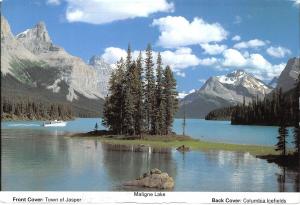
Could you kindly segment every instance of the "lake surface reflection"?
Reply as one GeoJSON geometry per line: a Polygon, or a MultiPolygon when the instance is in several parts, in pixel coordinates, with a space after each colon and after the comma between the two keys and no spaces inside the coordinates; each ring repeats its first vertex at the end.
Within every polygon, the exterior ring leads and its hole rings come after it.
{"type": "Polygon", "coordinates": [[[149,152],[119,151],[101,143],[98,139],[78,138],[62,136],[63,133],[51,130],[33,129],[2,129],[2,190],[7,191],[52,191],[56,190],[61,191],[65,190],[72,191],[114,191],[127,190],[121,185],[125,181],[134,179],[152,168],[158,168],[169,173],[175,180],[175,186],[174,191],[261,191],[265,192],[282,191],[299,191],[299,173],[288,170],[283,170],[275,164],[270,164],[263,160],[254,157],[247,153],[240,153],[224,151],[210,151],[206,152],[194,151],[183,154],[174,150],[165,150],[161,152],[149,152]]]}

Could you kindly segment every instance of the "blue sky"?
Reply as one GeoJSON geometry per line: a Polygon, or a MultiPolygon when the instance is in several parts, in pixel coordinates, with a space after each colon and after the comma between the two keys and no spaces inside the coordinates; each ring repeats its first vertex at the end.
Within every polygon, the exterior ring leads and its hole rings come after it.
{"type": "Polygon", "coordinates": [[[2,13],[9,21],[12,31],[16,34],[34,26],[39,21],[44,21],[54,44],[64,47],[71,54],[80,57],[86,61],[95,54],[100,55],[109,63],[113,63],[124,54],[129,42],[135,55],[149,43],[153,45],[155,53],[161,51],[165,64],[171,64],[176,75],[179,91],[188,93],[191,89],[198,89],[208,77],[227,73],[236,69],[243,69],[267,82],[272,78],[280,73],[289,58],[299,56],[299,0],[150,0],[88,0],[33,0],[29,1],[11,0],[3,0],[2,5],[2,13]]]}

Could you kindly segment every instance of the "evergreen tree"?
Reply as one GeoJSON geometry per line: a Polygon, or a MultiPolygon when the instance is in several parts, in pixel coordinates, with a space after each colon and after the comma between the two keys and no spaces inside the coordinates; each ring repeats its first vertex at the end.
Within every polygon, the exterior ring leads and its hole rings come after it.
{"type": "Polygon", "coordinates": [[[1,97],[1,107],[2,113],[1,118],[8,118],[18,117],[22,119],[26,118],[31,119],[47,119],[51,120],[56,119],[69,119],[73,117],[73,113],[70,104],[66,103],[65,104],[61,103],[56,103],[45,101],[35,97],[25,97],[22,95],[7,95],[1,97]]]}
{"type": "Polygon", "coordinates": [[[134,91],[133,84],[135,64],[133,62],[132,64],[131,53],[131,49],[129,44],[127,52],[126,67],[126,72],[125,77],[123,82],[124,88],[124,125],[123,123],[124,134],[135,134],[134,123],[134,114],[135,110],[134,103],[134,91]]]}
{"type": "Polygon", "coordinates": [[[280,88],[278,97],[279,103],[279,109],[281,118],[280,119],[280,126],[278,130],[278,138],[277,136],[278,141],[276,145],[276,151],[281,151],[281,155],[286,155],[286,145],[287,141],[286,140],[288,133],[286,126],[286,115],[285,117],[286,111],[285,102],[283,97],[282,94],[282,89],[280,88]]]}
{"type": "Polygon", "coordinates": [[[123,126],[124,134],[128,134],[130,135],[135,134],[135,130],[134,115],[135,111],[134,102],[134,97],[132,92],[133,90],[131,82],[132,82],[133,77],[132,70],[134,68],[130,68],[126,73],[125,81],[124,100],[124,121],[123,126]]]}
{"type": "Polygon", "coordinates": [[[109,93],[110,91],[110,96],[107,95],[105,99],[103,110],[103,115],[102,124],[108,128],[109,130],[113,130],[117,133],[121,132],[120,131],[120,126],[118,126],[118,124],[116,116],[116,111],[117,113],[116,106],[115,94],[116,90],[116,74],[114,71],[111,75],[109,83],[110,84],[109,93]]]}
{"type": "Polygon", "coordinates": [[[155,130],[152,131],[156,134],[157,134],[161,135],[164,128],[164,122],[163,117],[164,113],[164,107],[165,101],[163,93],[163,81],[162,59],[160,53],[158,53],[157,63],[156,74],[156,83],[155,96],[156,100],[155,119],[154,118],[155,124],[155,130]]]}
{"type": "Polygon", "coordinates": [[[135,70],[134,74],[136,90],[135,101],[136,99],[135,106],[135,112],[136,110],[135,117],[135,126],[136,134],[142,135],[143,129],[144,118],[143,111],[144,111],[143,106],[143,79],[142,77],[143,73],[142,56],[141,52],[140,52],[136,62],[135,70]]]}
{"type": "Polygon", "coordinates": [[[94,131],[97,131],[98,129],[98,123],[96,123],[94,129],[94,131]]]}
{"type": "Polygon", "coordinates": [[[165,103],[164,122],[165,126],[164,130],[164,134],[168,135],[169,134],[171,130],[174,117],[175,114],[178,108],[178,101],[177,96],[178,94],[176,90],[176,80],[175,80],[172,72],[169,66],[167,66],[164,72],[163,85],[163,89],[164,87],[163,93],[165,97],[165,103]]]}
{"type": "Polygon", "coordinates": [[[162,62],[160,54],[158,55],[156,73],[156,83],[153,71],[153,63],[151,46],[149,45],[146,52],[145,67],[145,77],[143,80],[143,65],[141,51],[135,63],[132,59],[130,46],[128,49],[126,61],[125,63],[122,58],[117,64],[117,69],[111,76],[109,83],[109,95],[106,97],[103,112],[104,116],[102,121],[103,125],[116,134],[137,135],[142,136],[143,131],[149,134],[169,134],[171,130],[174,116],[178,106],[176,87],[176,83],[169,65],[163,72],[162,67],[162,62]]]}
{"type": "MultiPolygon", "coordinates": [[[[233,108],[232,112],[226,112],[231,115],[231,123],[233,124],[268,125],[280,125],[281,123],[282,110],[280,109],[285,109],[285,113],[286,122],[286,126],[294,126],[294,119],[297,112],[294,111],[294,101],[292,96],[288,92],[284,95],[280,89],[278,90],[274,90],[271,96],[268,96],[263,99],[256,99],[246,105],[238,105],[233,108]],[[282,100],[285,99],[285,105],[283,106],[280,105],[280,100],[282,100]]],[[[225,114],[226,110],[229,111],[231,110],[228,108],[224,108],[224,112],[220,112],[220,110],[213,111],[215,116],[207,116],[207,118],[212,117],[216,118],[218,114],[225,114]]]]}
{"type": "Polygon", "coordinates": [[[145,113],[146,129],[149,133],[152,130],[151,125],[153,128],[154,122],[154,114],[155,114],[153,109],[154,105],[155,98],[154,94],[155,90],[155,81],[153,69],[154,64],[153,62],[152,49],[150,44],[149,43],[146,50],[145,67],[145,89],[144,93],[145,97],[145,113]]]}
{"type": "Polygon", "coordinates": [[[123,59],[121,57],[121,60],[117,63],[117,67],[116,71],[112,73],[109,83],[109,96],[106,97],[103,112],[103,119],[102,124],[107,127],[109,128],[109,130],[113,131],[117,134],[123,134],[124,115],[125,105],[125,100],[124,93],[125,95],[124,82],[125,68],[125,64],[123,59]]]}
{"type": "Polygon", "coordinates": [[[278,138],[277,136],[278,141],[276,145],[276,149],[274,150],[278,151],[281,151],[281,155],[286,155],[286,138],[288,134],[288,132],[285,125],[284,124],[279,127],[278,132],[279,133],[278,138]]]}

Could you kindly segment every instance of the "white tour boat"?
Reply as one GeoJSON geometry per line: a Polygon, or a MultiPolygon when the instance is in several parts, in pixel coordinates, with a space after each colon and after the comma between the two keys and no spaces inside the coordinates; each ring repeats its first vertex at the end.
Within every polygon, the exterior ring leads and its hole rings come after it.
{"type": "Polygon", "coordinates": [[[66,126],[67,122],[55,120],[53,121],[48,121],[43,123],[43,126],[46,127],[61,127],[66,126]]]}

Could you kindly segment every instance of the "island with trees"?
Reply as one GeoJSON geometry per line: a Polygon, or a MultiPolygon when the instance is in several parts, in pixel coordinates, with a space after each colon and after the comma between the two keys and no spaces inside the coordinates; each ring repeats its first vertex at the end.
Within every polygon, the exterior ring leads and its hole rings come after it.
{"type": "Polygon", "coordinates": [[[176,81],[169,66],[162,68],[162,60],[159,52],[156,63],[156,77],[154,74],[154,63],[151,45],[148,45],[146,52],[146,57],[143,61],[141,52],[136,60],[133,61],[130,47],[128,47],[127,56],[126,60],[121,59],[117,64],[117,69],[111,76],[109,89],[110,95],[106,97],[104,106],[103,117],[103,125],[115,134],[139,136],[142,138],[143,134],[152,135],[168,135],[172,132],[171,128],[178,105],[176,86],[176,81]]]}
{"type": "Polygon", "coordinates": [[[130,46],[128,47],[126,59],[120,59],[116,65],[116,70],[112,73],[109,84],[109,93],[104,102],[102,123],[108,130],[98,130],[98,124],[95,125],[95,129],[87,133],[83,133],[75,134],[74,137],[99,137],[102,142],[113,145],[122,145],[130,147],[149,146],[153,148],[177,148],[178,151],[201,150],[216,150],[241,151],[247,151],[254,155],[265,155],[278,153],[272,147],[256,145],[247,145],[229,144],[214,142],[208,142],[192,138],[185,135],[185,129],[186,123],[183,118],[183,131],[181,135],[172,131],[172,127],[176,112],[178,108],[178,100],[176,88],[176,81],[169,65],[163,66],[161,55],[157,53],[157,59],[154,58],[150,43],[146,49],[144,58],[141,51],[135,60],[133,58],[130,46]]]}

